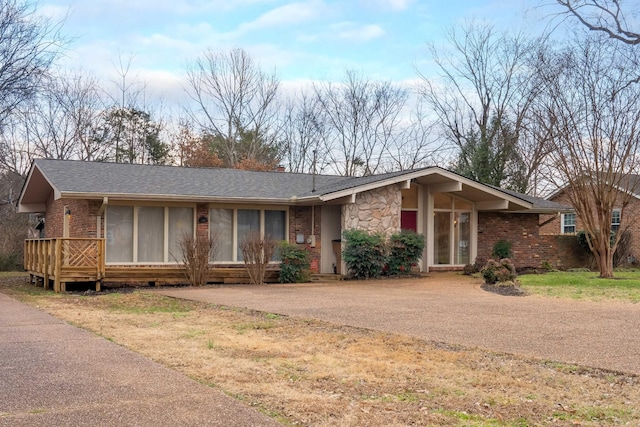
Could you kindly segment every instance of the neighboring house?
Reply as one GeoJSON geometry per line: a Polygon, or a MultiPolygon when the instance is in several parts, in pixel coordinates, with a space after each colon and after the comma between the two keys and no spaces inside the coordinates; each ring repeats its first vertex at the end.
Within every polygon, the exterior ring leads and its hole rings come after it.
{"type": "Polygon", "coordinates": [[[34,161],[19,200],[19,212],[44,213],[46,238],[105,238],[107,274],[109,266],[130,267],[175,265],[175,254],[179,252],[179,240],[182,235],[216,235],[221,245],[211,265],[229,267],[242,265],[242,254],[237,245],[250,230],[256,230],[275,239],[308,246],[312,254],[312,269],[320,274],[344,271],[334,249],[344,230],[355,228],[389,235],[405,227],[425,235],[426,246],[419,268],[423,271],[460,268],[475,261],[476,257],[489,258],[494,242],[503,239],[513,243],[514,261],[517,267],[538,267],[543,260],[561,265],[564,249],[556,244],[554,239],[539,233],[539,214],[561,215],[571,209],[561,204],[485,185],[438,167],[430,167],[362,177],[348,177],[210,168],[195,168],[38,159],[34,161]]]}
{"type": "MultiPolygon", "coordinates": [[[[637,263],[640,258],[640,175],[627,175],[630,188],[635,188],[637,189],[633,194],[628,205],[624,211],[624,218],[621,214],[621,205],[613,209],[610,231],[615,231],[622,230],[628,233],[629,256],[626,261],[629,263],[637,263]]],[[[541,228],[541,234],[571,236],[584,229],[581,218],[574,212],[565,212],[555,216],[548,216],[542,220],[544,224],[541,228]]],[[[570,187],[564,187],[551,194],[547,200],[566,205],[571,205],[569,197],[570,187]]]]}

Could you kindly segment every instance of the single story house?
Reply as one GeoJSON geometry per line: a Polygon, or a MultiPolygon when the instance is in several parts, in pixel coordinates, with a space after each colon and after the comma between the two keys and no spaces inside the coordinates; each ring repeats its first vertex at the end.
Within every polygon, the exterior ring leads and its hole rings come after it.
{"type": "MultiPolygon", "coordinates": [[[[621,264],[637,264],[640,260],[640,175],[634,174],[626,174],[621,183],[629,189],[617,189],[616,198],[618,202],[613,209],[610,230],[614,232],[622,231],[626,233],[624,247],[622,251],[621,264]],[[622,202],[626,199],[626,195],[630,196],[623,216],[622,202]]],[[[574,211],[566,211],[557,216],[547,217],[541,230],[541,234],[548,234],[564,236],[575,236],[577,232],[584,230],[583,221],[574,211]]],[[[571,202],[569,193],[573,190],[571,186],[564,186],[551,194],[546,198],[553,202],[570,206],[571,202]]],[[[596,206],[593,202],[591,209],[596,210],[596,206]]]]}
{"type": "MultiPolygon", "coordinates": [[[[249,231],[256,230],[273,238],[307,246],[312,254],[313,272],[329,274],[345,272],[339,256],[342,231],[353,228],[390,234],[407,228],[425,235],[426,247],[419,267],[421,271],[460,269],[478,257],[489,258],[495,241],[504,239],[512,243],[515,264],[519,267],[539,266],[542,261],[560,262],[563,250],[551,240],[540,235],[540,214],[558,216],[570,210],[566,205],[482,184],[439,167],[428,167],[360,177],[349,177],[276,172],[262,172],[217,168],[201,168],[61,160],[38,159],[33,162],[18,202],[20,212],[39,213],[44,217],[44,239],[97,239],[104,242],[102,263],[106,265],[105,280],[109,279],[109,268],[120,273],[145,268],[175,266],[180,237],[185,233],[192,235],[216,235],[220,247],[210,263],[215,267],[237,267],[243,264],[239,243],[249,231]]],[[[39,257],[38,249],[28,248],[25,260],[39,257]]],[[[58,254],[58,259],[71,256],[58,254]]]]}

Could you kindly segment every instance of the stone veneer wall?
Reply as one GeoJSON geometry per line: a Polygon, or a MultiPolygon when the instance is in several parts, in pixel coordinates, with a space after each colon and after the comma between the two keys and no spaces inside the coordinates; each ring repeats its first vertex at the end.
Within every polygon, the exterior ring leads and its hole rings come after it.
{"type": "Polygon", "coordinates": [[[342,205],[342,230],[357,229],[363,230],[374,233],[378,232],[386,234],[387,236],[400,231],[400,223],[402,198],[400,189],[395,185],[391,185],[386,187],[376,189],[356,194],[355,203],[342,205]]]}

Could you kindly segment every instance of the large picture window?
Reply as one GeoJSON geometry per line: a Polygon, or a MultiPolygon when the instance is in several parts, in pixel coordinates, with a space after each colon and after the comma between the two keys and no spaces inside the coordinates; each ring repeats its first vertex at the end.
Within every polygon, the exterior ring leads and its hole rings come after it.
{"type": "Polygon", "coordinates": [[[217,242],[217,250],[212,257],[213,262],[238,262],[243,261],[240,243],[252,232],[258,232],[263,236],[268,236],[272,239],[278,241],[287,240],[287,210],[269,209],[243,209],[221,208],[211,208],[209,218],[211,238],[217,242]]]}
{"type": "Polygon", "coordinates": [[[106,212],[106,261],[110,263],[163,263],[181,261],[182,257],[180,242],[185,235],[194,236],[194,209],[190,207],[135,206],[108,206],[106,212]]]}

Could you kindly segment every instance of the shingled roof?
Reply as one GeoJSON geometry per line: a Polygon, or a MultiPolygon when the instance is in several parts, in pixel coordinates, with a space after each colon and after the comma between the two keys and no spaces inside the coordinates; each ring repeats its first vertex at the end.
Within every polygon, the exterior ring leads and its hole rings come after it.
{"type": "MultiPolygon", "coordinates": [[[[148,199],[163,200],[247,202],[270,203],[294,203],[304,200],[311,203],[330,199],[334,195],[343,195],[346,191],[387,185],[417,176],[427,175],[435,171],[456,178],[456,174],[437,167],[433,167],[359,177],[348,177],[277,172],[260,172],[221,168],[187,168],[183,167],[66,160],[36,159],[33,164],[18,203],[25,206],[43,203],[53,190],[55,197],[91,198],[148,199]]],[[[566,210],[566,206],[474,182],[462,177],[458,177],[480,188],[491,188],[504,194],[507,198],[514,197],[530,205],[533,209],[554,210],[566,210]]]]}

